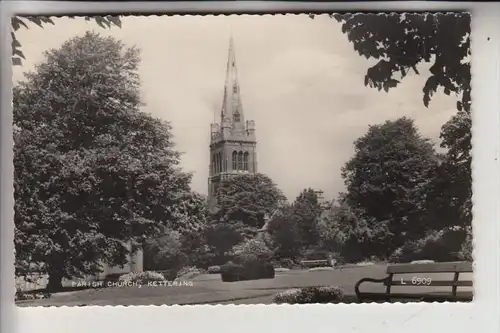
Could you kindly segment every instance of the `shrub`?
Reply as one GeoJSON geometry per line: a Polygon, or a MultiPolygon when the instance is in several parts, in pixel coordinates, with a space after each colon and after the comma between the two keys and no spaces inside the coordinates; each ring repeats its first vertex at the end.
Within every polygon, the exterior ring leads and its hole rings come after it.
{"type": "Polygon", "coordinates": [[[300,262],[297,260],[292,259],[288,258],[281,258],[275,262],[275,266],[278,267],[291,269],[300,267],[300,262]]]}
{"type": "Polygon", "coordinates": [[[265,243],[264,239],[256,237],[257,238],[250,239],[233,247],[231,253],[235,260],[240,261],[252,261],[256,259],[261,260],[267,261],[272,257],[272,252],[265,243]]]}
{"type": "Polygon", "coordinates": [[[124,274],[120,273],[113,273],[111,274],[107,274],[104,279],[104,281],[105,283],[110,282],[115,282],[119,281],[120,277],[124,274]]]}
{"type": "Polygon", "coordinates": [[[291,270],[288,268],[278,267],[274,269],[276,273],[277,272],[286,272],[291,270]]]}
{"type": "Polygon", "coordinates": [[[179,270],[176,268],[171,268],[173,269],[165,270],[158,271],[156,272],[162,274],[165,280],[171,281],[176,279],[179,270]]]}
{"type": "Polygon", "coordinates": [[[183,277],[186,278],[191,278],[195,276],[199,275],[202,273],[201,270],[196,267],[184,267],[180,269],[177,274],[177,278],[183,277]]]}
{"type": "Polygon", "coordinates": [[[459,252],[458,255],[461,260],[471,261],[473,260],[472,256],[473,246],[472,242],[473,238],[472,233],[472,228],[470,227],[466,229],[466,236],[464,242],[463,242],[459,252]]]}
{"type": "Polygon", "coordinates": [[[15,301],[29,300],[46,299],[50,298],[51,296],[52,295],[48,292],[42,291],[24,291],[20,289],[17,289],[15,295],[15,301]]]}
{"type": "Polygon", "coordinates": [[[243,265],[239,265],[232,262],[229,262],[221,266],[221,278],[223,282],[231,282],[243,280],[244,270],[244,269],[243,265]]]}
{"type": "Polygon", "coordinates": [[[314,267],[307,269],[310,271],[330,271],[334,270],[334,268],[330,266],[325,266],[321,267],[314,267]]]}
{"type": "Polygon", "coordinates": [[[428,234],[422,239],[409,241],[403,246],[395,250],[392,255],[388,258],[390,262],[394,262],[398,263],[402,262],[406,263],[414,261],[427,260],[433,260],[437,262],[451,261],[460,260],[458,253],[461,245],[465,236],[465,230],[444,229],[439,231],[433,231],[428,234]]]}
{"type": "Polygon", "coordinates": [[[339,287],[335,286],[327,286],[325,287],[308,287],[300,289],[291,289],[276,295],[273,300],[274,303],[298,304],[327,303],[339,303],[344,301],[344,294],[343,290],[339,287]]]}
{"type": "Polygon", "coordinates": [[[207,272],[210,274],[220,274],[221,272],[221,267],[217,265],[213,266],[208,267],[207,272]]]}
{"type": "Polygon", "coordinates": [[[435,261],[431,260],[414,260],[416,261],[412,261],[411,264],[428,264],[435,263],[435,261]]]}
{"type": "Polygon", "coordinates": [[[143,272],[133,272],[121,275],[119,278],[119,282],[126,283],[133,283],[144,284],[148,282],[157,281],[165,281],[165,278],[163,274],[157,272],[151,271],[145,271],[143,272]]]}
{"type": "Polygon", "coordinates": [[[374,265],[374,262],[368,261],[361,261],[363,262],[359,262],[355,265],[358,266],[369,266],[374,265]]]}
{"type": "Polygon", "coordinates": [[[296,288],[292,289],[289,289],[283,292],[281,292],[275,295],[273,299],[273,303],[277,303],[280,304],[284,303],[289,304],[296,304],[295,300],[299,299],[299,296],[303,290],[296,288]]]}
{"type": "Polygon", "coordinates": [[[275,273],[274,266],[268,262],[264,262],[257,260],[248,260],[241,263],[237,263],[229,262],[221,266],[221,278],[223,282],[230,282],[248,280],[262,279],[267,278],[275,278],[275,273]]]}

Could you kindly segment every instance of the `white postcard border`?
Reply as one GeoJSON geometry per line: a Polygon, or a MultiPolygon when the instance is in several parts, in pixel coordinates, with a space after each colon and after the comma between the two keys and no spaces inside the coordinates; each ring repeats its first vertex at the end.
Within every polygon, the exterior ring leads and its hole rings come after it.
{"type": "Polygon", "coordinates": [[[301,333],[309,331],[323,332],[371,332],[375,331],[412,333],[448,331],[453,332],[500,332],[498,316],[500,283],[500,236],[498,224],[500,216],[500,165],[499,161],[500,127],[500,3],[392,2],[318,3],[253,2],[173,2],[169,3],[153,2],[97,3],[67,2],[15,1],[1,4],[1,34],[2,38],[1,71],[1,179],[0,205],[1,219],[1,332],[75,332],[153,332],[168,331],[183,332],[212,331],[220,333],[233,332],[274,332],[301,333]],[[288,305],[146,306],[130,306],[35,308],[15,308],[13,300],[14,287],[13,272],[13,191],[11,85],[12,74],[10,52],[10,24],[8,17],[13,14],[32,14],[57,15],[83,13],[89,14],[125,12],[138,15],[163,13],[196,14],[219,12],[228,13],[316,12],[341,10],[402,11],[429,10],[438,11],[469,10],[472,14],[472,65],[473,149],[474,255],[475,261],[474,284],[475,300],[471,303],[458,304],[416,303],[412,304],[354,305],[314,305],[292,306],[288,305]]]}

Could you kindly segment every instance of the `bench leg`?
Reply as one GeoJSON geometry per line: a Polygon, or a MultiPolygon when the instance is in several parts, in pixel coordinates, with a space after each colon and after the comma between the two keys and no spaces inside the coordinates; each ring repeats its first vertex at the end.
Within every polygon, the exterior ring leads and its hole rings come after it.
{"type": "Polygon", "coordinates": [[[387,291],[390,293],[390,283],[392,280],[392,274],[390,274],[385,278],[379,279],[367,278],[363,278],[358,281],[355,285],[355,293],[358,300],[362,302],[365,298],[364,299],[363,294],[359,289],[360,285],[365,282],[378,283],[382,283],[387,286],[388,286],[389,289],[386,288],[386,301],[390,301],[390,294],[388,294],[387,295],[387,291]]]}
{"type": "Polygon", "coordinates": [[[460,272],[455,272],[454,275],[454,277],[452,289],[452,296],[455,298],[457,295],[457,284],[459,277],[460,272]]]}
{"type": "Polygon", "coordinates": [[[390,273],[386,279],[385,281],[386,285],[386,301],[389,302],[391,297],[390,298],[391,292],[391,284],[393,277],[393,273],[390,273]]]}

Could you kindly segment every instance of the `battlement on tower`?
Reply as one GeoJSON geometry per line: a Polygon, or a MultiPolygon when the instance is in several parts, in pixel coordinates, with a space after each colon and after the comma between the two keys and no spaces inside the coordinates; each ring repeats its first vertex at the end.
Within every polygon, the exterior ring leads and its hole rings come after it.
{"type": "Polygon", "coordinates": [[[224,126],[220,126],[218,123],[211,124],[211,145],[223,141],[239,141],[249,143],[256,143],[255,125],[255,121],[251,120],[246,121],[244,130],[242,130],[224,126]]]}

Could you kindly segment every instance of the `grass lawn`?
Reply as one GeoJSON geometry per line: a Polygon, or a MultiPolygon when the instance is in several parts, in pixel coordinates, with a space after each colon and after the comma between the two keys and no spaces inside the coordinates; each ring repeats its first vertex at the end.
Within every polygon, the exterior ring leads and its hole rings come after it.
{"type": "MultiPolygon", "coordinates": [[[[122,287],[90,289],[53,294],[50,299],[40,300],[20,301],[16,303],[20,306],[53,306],[102,305],[171,305],[178,304],[182,305],[197,304],[271,304],[273,296],[279,292],[293,287],[324,286],[334,285],[342,287],[346,295],[353,296],[355,283],[363,277],[384,278],[386,265],[372,265],[368,266],[352,267],[342,269],[310,271],[306,270],[292,270],[284,272],[277,272],[275,278],[258,280],[233,282],[222,282],[219,274],[207,274],[198,276],[192,279],[194,286],[122,287]]],[[[369,291],[375,292],[384,290],[383,285],[368,285],[369,291]]],[[[416,292],[427,287],[412,287],[416,292]]]]}

